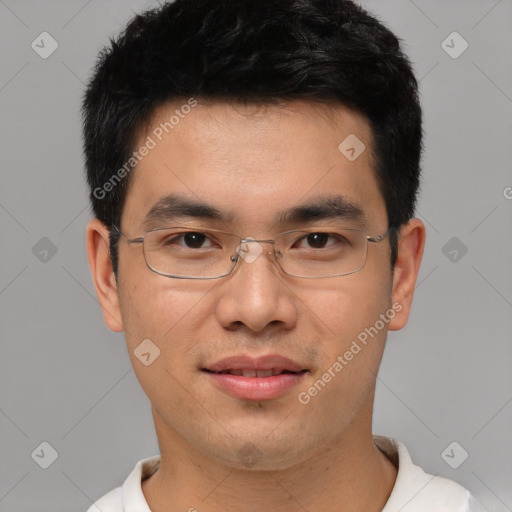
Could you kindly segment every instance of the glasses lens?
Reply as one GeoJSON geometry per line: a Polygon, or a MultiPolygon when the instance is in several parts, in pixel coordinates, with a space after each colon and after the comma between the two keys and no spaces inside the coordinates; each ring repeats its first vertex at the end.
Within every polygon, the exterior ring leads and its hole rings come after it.
{"type": "MultiPolygon", "coordinates": [[[[178,227],[153,230],[144,236],[144,254],[148,267],[157,273],[171,277],[194,278],[215,278],[224,276],[230,273],[234,267],[237,258],[232,257],[238,253],[240,238],[235,235],[218,231],[187,227],[178,227]]],[[[276,236],[275,241],[276,256],[283,271],[292,276],[316,278],[340,276],[356,272],[365,265],[367,254],[367,241],[365,232],[355,229],[315,228],[308,230],[295,230],[276,236]]],[[[256,258],[245,257],[242,253],[242,258],[249,264],[256,258]]],[[[250,251],[252,256],[257,251],[250,251]]],[[[257,256],[263,251],[258,251],[257,256]]]]}
{"type": "Polygon", "coordinates": [[[144,253],[147,265],[157,273],[170,276],[190,278],[209,278],[220,277],[229,273],[234,265],[230,258],[238,244],[239,238],[234,235],[218,232],[201,230],[196,228],[177,228],[160,229],[152,231],[146,234],[144,240],[144,253]]]}
{"type": "Polygon", "coordinates": [[[280,253],[283,257],[278,259],[284,272],[299,277],[331,277],[353,273],[361,269],[366,262],[367,248],[367,241],[365,232],[355,229],[318,228],[314,230],[292,231],[279,236],[280,253]]]}

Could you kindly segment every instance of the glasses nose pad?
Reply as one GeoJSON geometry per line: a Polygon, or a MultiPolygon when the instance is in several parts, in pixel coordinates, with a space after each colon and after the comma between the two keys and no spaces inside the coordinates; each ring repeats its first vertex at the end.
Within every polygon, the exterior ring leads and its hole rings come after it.
{"type": "Polygon", "coordinates": [[[255,261],[262,254],[264,250],[262,246],[259,242],[260,241],[253,238],[246,238],[241,241],[237,249],[238,255],[247,263],[251,263],[255,261]]]}

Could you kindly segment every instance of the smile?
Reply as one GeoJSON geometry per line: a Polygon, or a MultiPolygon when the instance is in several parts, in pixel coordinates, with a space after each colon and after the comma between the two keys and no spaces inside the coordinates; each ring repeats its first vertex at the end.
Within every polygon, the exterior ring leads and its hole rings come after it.
{"type": "Polygon", "coordinates": [[[200,370],[211,380],[212,384],[227,394],[237,399],[257,401],[277,399],[299,384],[299,383],[309,371],[293,360],[277,355],[269,355],[257,358],[242,355],[225,358],[200,370]]]}
{"type": "MultiPolygon", "coordinates": [[[[294,372],[289,370],[273,369],[265,370],[243,369],[234,369],[226,370],[219,372],[212,372],[206,369],[204,371],[212,373],[221,374],[227,374],[245,377],[254,377],[263,378],[270,377],[283,374],[291,374],[302,373],[300,372],[294,372]]],[[[307,370],[302,370],[303,373],[307,370]]]]}

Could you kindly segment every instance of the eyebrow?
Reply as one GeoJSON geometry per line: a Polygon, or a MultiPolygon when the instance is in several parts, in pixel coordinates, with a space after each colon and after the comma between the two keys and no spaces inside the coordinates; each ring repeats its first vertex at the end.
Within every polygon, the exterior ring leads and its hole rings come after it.
{"type": "Polygon", "coordinates": [[[228,220],[226,215],[216,208],[208,204],[194,201],[177,195],[172,194],[161,198],[153,205],[146,215],[142,223],[143,227],[147,229],[152,228],[156,224],[172,221],[181,218],[192,218],[210,220],[216,220],[225,222],[228,220]]]}
{"type": "Polygon", "coordinates": [[[309,203],[299,205],[279,213],[279,223],[296,225],[321,220],[338,220],[354,222],[361,226],[367,228],[369,224],[367,217],[362,207],[351,201],[342,195],[318,198],[309,203]]]}
{"type": "MultiPolygon", "coordinates": [[[[315,198],[310,202],[281,211],[276,214],[277,225],[297,225],[326,220],[336,220],[349,221],[368,228],[368,220],[362,207],[351,201],[342,195],[315,198]]],[[[175,194],[171,194],[161,198],[153,205],[146,215],[142,223],[143,228],[148,230],[179,219],[191,218],[203,220],[212,220],[227,223],[233,219],[233,215],[229,215],[209,204],[192,200],[175,194]]]]}

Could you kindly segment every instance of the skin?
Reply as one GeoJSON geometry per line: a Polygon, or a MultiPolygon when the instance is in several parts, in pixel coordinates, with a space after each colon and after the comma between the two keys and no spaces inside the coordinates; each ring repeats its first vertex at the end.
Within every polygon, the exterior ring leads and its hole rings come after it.
{"type": "MultiPolygon", "coordinates": [[[[161,468],[141,486],[153,512],[196,509],[200,512],[219,511],[380,511],[390,496],[397,470],[373,443],[371,427],[376,376],[389,330],[400,330],[407,322],[425,242],[425,227],[419,219],[412,219],[400,231],[398,260],[391,274],[389,237],[378,244],[369,244],[366,266],[359,273],[330,279],[301,279],[285,275],[266,251],[252,263],[242,262],[232,274],[222,279],[199,281],[173,279],[157,275],[146,267],[141,246],[128,244],[123,236],[119,249],[119,283],[114,277],[108,251],[108,229],[95,218],[87,227],[88,256],[94,282],[107,326],[115,332],[124,331],[135,374],[150,400],[161,453],[161,468]],[[289,357],[310,370],[299,386],[278,399],[258,402],[239,400],[217,389],[200,369],[226,356],[244,353],[253,356],[275,353],[289,357]],[[402,309],[306,406],[297,400],[298,393],[308,389],[348,349],[354,339],[396,303],[402,309]],[[147,337],[160,348],[160,356],[149,366],[142,365],[133,352],[147,337]],[[256,446],[258,461],[250,468],[240,460],[239,452],[244,446],[256,446]]],[[[131,237],[143,236],[142,218],[161,196],[172,193],[208,203],[232,216],[226,223],[214,222],[210,227],[265,240],[285,230],[276,226],[275,213],[319,196],[341,194],[362,206],[368,219],[368,235],[380,235],[388,229],[387,212],[373,171],[371,126],[363,116],[345,107],[294,101],[284,105],[254,106],[201,102],[136,166],[122,215],[121,230],[131,237]],[[353,163],[340,153],[337,146],[351,133],[365,143],[366,149],[353,163]]],[[[140,132],[139,147],[154,128],[183,103],[176,102],[157,108],[146,132],[140,132]]]]}

